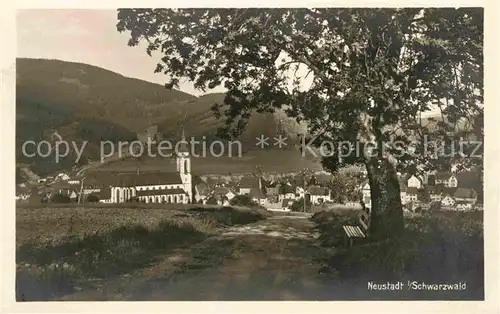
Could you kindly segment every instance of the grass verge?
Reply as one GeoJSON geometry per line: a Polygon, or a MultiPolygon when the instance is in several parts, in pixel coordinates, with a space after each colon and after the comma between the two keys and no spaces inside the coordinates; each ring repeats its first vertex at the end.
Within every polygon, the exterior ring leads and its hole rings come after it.
{"type": "MultiPolygon", "coordinates": [[[[403,281],[406,285],[409,281],[415,281],[429,283],[452,283],[466,282],[467,290],[458,292],[410,291],[401,292],[400,298],[416,297],[426,299],[452,298],[469,299],[484,299],[484,261],[483,212],[442,212],[428,213],[405,218],[406,226],[404,235],[399,238],[380,242],[369,242],[348,248],[344,247],[342,224],[355,223],[355,211],[340,213],[336,212],[318,213],[311,218],[316,222],[323,245],[334,249],[332,255],[324,261],[324,271],[330,273],[335,279],[350,285],[356,282],[366,291],[367,282],[403,281]]],[[[382,298],[391,296],[386,294],[382,298]]]]}

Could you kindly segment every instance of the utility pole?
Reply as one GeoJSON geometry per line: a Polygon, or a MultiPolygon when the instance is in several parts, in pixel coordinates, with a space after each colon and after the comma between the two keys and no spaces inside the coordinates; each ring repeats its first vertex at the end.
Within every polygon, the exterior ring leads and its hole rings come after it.
{"type": "Polygon", "coordinates": [[[305,214],[306,211],[306,184],[305,171],[304,169],[303,176],[303,187],[304,191],[303,204],[303,210],[305,214]]]}
{"type": "Polygon", "coordinates": [[[82,200],[83,190],[83,186],[85,178],[86,177],[82,178],[81,184],[80,191],[78,199],[78,204],[80,204],[82,200]]]}

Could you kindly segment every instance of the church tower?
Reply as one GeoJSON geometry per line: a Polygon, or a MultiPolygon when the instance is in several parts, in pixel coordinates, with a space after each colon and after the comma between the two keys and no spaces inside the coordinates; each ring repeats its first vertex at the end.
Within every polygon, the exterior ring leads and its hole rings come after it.
{"type": "Polygon", "coordinates": [[[177,172],[179,173],[181,180],[183,184],[183,187],[186,192],[188,196],[189,202],[193,202],[192,187],[191,160],[189,150],[187,145],[188,143],[185,138],[184,130],[183,129],[182,139],[178,146],[177,157],[177,172]]]}

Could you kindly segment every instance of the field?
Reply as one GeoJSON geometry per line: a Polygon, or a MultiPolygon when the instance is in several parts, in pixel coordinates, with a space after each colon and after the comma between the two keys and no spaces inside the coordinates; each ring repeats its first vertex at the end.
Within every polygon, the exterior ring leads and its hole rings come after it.
{"type": "Polygon", "coordinates": [[[17,298],[31,300],[53,298],[59,295],[70,293],[79,282],[108,277],[130,272],[139,267],[143,267],[154,262],[157,255],[163,255],[174,249],[200,242],[212,235],[222,226],[252,223],[264,218],[266,213],[259,210],[227,207],[203,207],[185,206],[178,209],[166,208],[114,208],[110,207],[94,208],[18,208],[16,214],[16,230],[17,298]]]}
{"type": "Polygon", "coordinates": [[[406,217],[406,233],[400,239],[382,242],[364,242],[351,247],[345,247],[342,226],[355,220],[356,210],[338,206],[310,215],[300,213],[272,214],[258,209],[187,205],[159,205],[155,207],[139,204],[132,208],[119,208],[103,205],[99,208],[63,207],[17,209],[16,260],[17,264],[16,293],[19,301],[50,300],[97,301],[182,300],[395,300],[415,299],[436,300],[469,299],[479,300],[484,298],[483,218],[481,212],[436,212],[406,217]],[[394,281],[416,281],[430,283],[467,283],[466,291],[368,291],[366,287],[369,281],[381,282],[394,281]]]}

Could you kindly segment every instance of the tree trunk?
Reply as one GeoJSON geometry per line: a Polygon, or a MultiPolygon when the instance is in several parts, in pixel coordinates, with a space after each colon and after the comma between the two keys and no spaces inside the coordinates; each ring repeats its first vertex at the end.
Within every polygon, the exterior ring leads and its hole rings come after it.
{"type": "Polygon", "coordinates": [[[397,175],[394,165],[386,158],[375,157],[371,159],[366,163],[371,193],[371,212],[370,237],[378,240],[398,236],[402,233],[404,229],[403,210],[400,195],[400,189],[397,175]]]}

